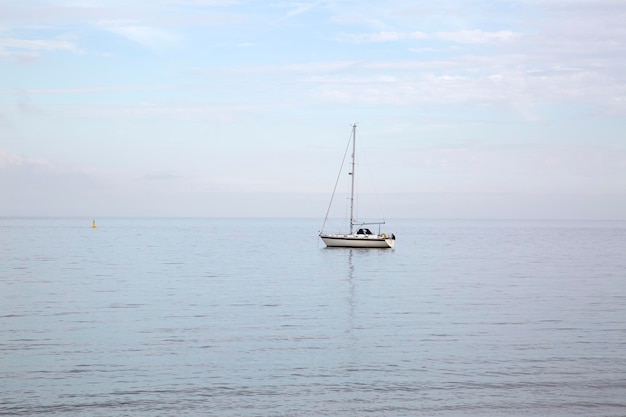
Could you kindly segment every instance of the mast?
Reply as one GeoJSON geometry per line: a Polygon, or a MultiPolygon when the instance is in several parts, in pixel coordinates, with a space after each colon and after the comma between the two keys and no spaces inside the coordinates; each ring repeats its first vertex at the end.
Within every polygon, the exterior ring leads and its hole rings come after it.
{"type": "Polygon", "coordinates": [[[353,232],[353,226],[355,222],[354,215],[354,196],[355,174],[355,163],[356,141],[356,123],[353,124],[353,130],[352,134],[353,138],[352,161],[351,172],[350,171],[351,179],[351,187],[350,208],[350,234],[354,233],[353,232]]]}

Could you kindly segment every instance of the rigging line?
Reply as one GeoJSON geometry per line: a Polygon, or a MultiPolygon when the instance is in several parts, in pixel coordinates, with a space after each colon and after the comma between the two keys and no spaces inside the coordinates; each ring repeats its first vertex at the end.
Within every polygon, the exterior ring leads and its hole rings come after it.
{"type": "Polygon", "coordinates": [[[370,163],[369,154],[367,154],[367,150],[361,152],[361,156],[360,160],[363,162],[359,166],[363,168],[359,171],[365,173],[369,182],[371,192],[373,195],[373,202],[377,211],[376,215],[378,217],[385,218],[382,216],[383,210],[383,206],[381,202],[381,197],[377,187],[376,178],[372,173],[371,168],[372,164],[370,163]]]}
{"type": "Polygon", "coordinates": [[[321,230],[323,232],[333,201],[335,194],[341,175],[346,158],[352,138],[352,133],[351,131],[350,135],[342,161],[337,178],[335,184],[331,197],[325,217],[321,230]]]}

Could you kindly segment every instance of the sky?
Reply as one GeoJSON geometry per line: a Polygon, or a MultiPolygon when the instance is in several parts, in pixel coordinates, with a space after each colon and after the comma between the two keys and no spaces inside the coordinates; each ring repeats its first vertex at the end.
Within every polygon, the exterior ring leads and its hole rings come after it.
{"type": "Polygon", "coordinates": [[[451,0],[301,1],[281,0],[0,0],[0,216],[163,216],[324,218],[353,122],[357,124],[359,212],[389,218],[626,219],[626,25],[625,0],[451,0]],[[378,207],[367,213],[367,204],[378,207]]]}

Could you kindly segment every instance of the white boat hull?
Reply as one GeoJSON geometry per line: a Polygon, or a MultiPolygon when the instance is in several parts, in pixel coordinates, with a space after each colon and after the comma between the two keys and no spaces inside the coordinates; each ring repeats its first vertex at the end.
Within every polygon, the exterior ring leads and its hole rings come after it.
{"type": "Polygon", "coordinates": [[[378,235],[368,235],[346,234],[330,234],[326,235],[320,235],[320,237],[326,245],[328,247],[362,248],[393,248],[395,241],[395,239],[378,235]]]}

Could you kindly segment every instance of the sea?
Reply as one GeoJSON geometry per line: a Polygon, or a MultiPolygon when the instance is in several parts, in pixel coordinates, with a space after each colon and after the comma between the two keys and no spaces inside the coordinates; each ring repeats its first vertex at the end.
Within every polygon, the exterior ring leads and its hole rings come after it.
{"type": "Polygon", "coordinates": [[[448,220],[388,220],[384,230],[397,236],[395,249],[326,249],[319,238],[320,219],[110,218],[88,219],[84,218],[0,218],[0,416],[245,416],[443,416],[626,416],[626,221],[448,220]]]}

